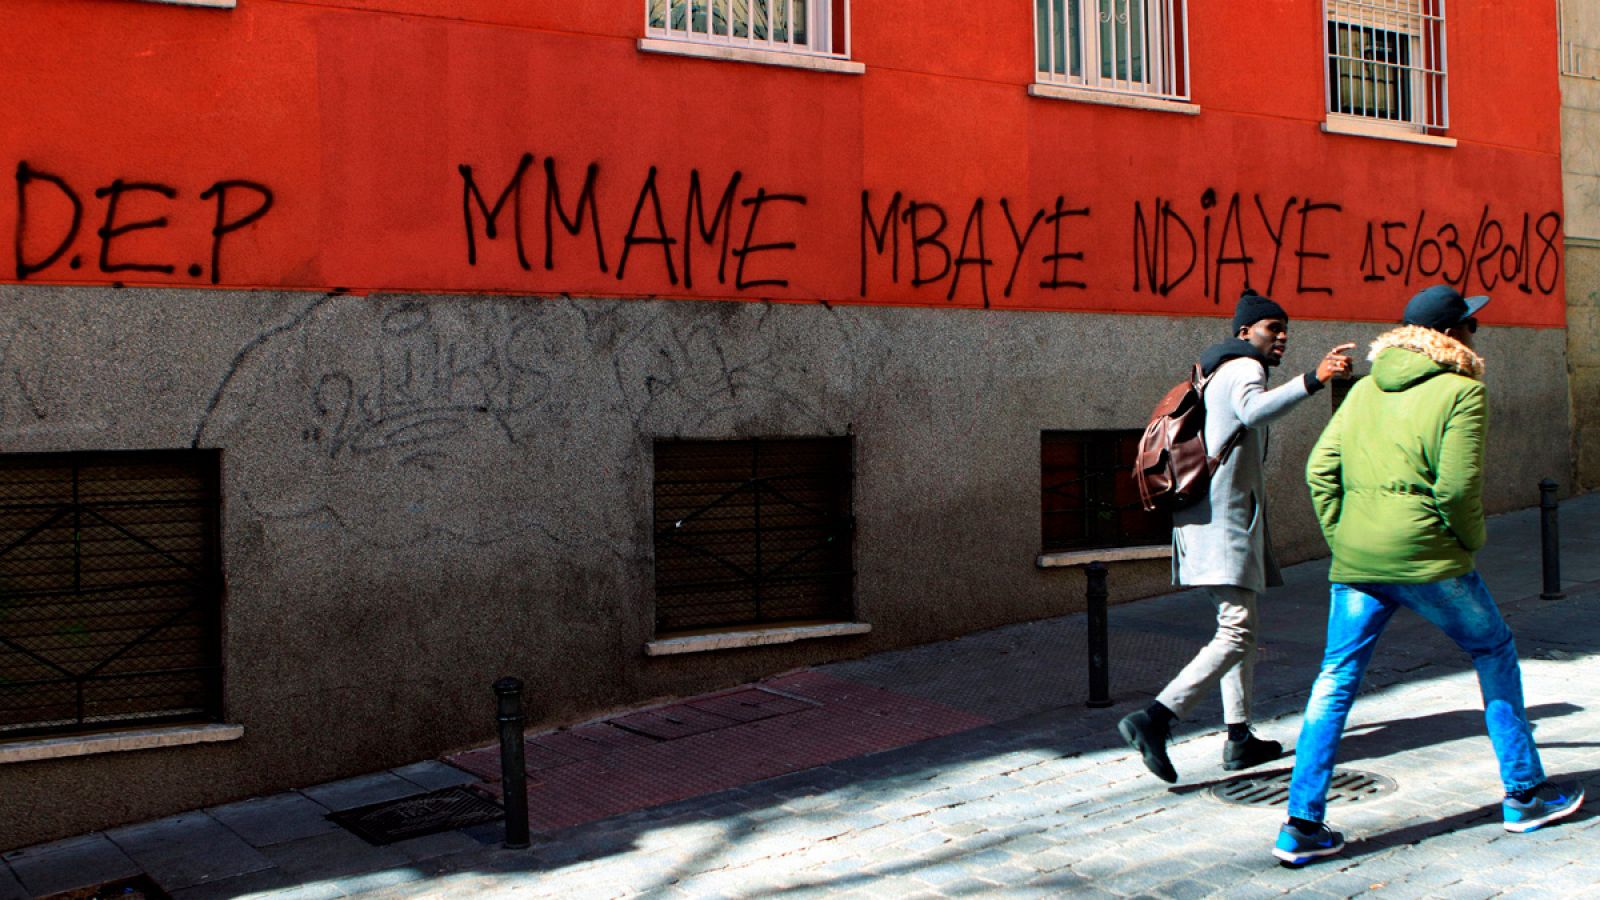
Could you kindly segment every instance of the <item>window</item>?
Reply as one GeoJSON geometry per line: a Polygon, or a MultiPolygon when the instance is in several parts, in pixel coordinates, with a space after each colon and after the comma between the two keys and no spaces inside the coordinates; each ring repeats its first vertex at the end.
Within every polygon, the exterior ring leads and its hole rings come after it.
{"type": "Polygon", "coordinates": [[[221,707],[219,503],[219,453],[209,450],[195,451],[0,455],[0,738],[171,722],[220,721],[221,707]]]}
{"type": "Polygon", "coordinates": [[[1038,81],[1103,91],[1177,100],[1188,99],[1188,70],[1186,40],[1186,9],[1184,0],[1035,0],[1036,76],[1038,81]]]}
{"type": "Polygon", "coordinates": [[[646,0],[647,36],[654,38],[746,49],[841,58],[849,56],[848,0],[646,0]]]}
{"type": "MultiPolygon", "coordinates": [[[[1573,34],[1584,35],[1577,11],[1581,4],[1575,4],[1573,9],[1569,10],[1564,0],[1558,0],[1558,40],[1560,48],[1560,71],[1562,75],[1600,81],[1600,47],[1589,46],[1572,39],[1573,34]]],[[[1595,33],[1593,28],[1589,33],[1595,33]]]]}
{"type": "Polygon", "coordinates": [[[236,0],[152,0],[152,2],[163,3],[174,5],[183,5],[198,6],[220,8],[236,8],[236,0]]]}
{"type": "Polygon", "coordinates": [[[1050,552],[1168,544],[1171,539],[1171,520],[1168,514],[1144,512],[1131,472],[1142,430],[1108,431],[1046,431],[1041,434],[1041,491],[1042,551],[1050,552]]]}
{"type": "Polygon", "coordinates": [[[851,497],[851,438],[817,438],[721,441],[675,440],[655,443],[654,526],[657,635],[744,625],[848,620],[852,615],[853,575],[851,497]]]}
{"type": "Polygon", "coordinates": [[[1442,130],[1448,127],[1443,0],[1325,0],[1327,77],[1327,107],[1330,119],[1348,117],[1393,128],[1423,133],[1442,130]]]}

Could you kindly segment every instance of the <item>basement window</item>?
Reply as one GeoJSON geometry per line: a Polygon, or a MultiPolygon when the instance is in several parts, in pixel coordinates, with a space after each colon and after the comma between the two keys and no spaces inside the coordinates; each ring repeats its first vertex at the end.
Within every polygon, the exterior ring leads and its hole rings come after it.
{"type": "Polygon", "coordinates": [[[742,440],[660,440],[654,446],[655,623],[657,636],[733,627],[848,621],[853,613],[852,443],[849,437],[742,440]]]}
{"type": "Polygon", "coordinates": [[[1107,430],[1103,431],[1045,431],[1041,433],[1041,499],[1042,551],[1047,554],[1068,551],[1170,545],[1171,515],[1144,511],[1132,472],[1141,430],[1107,430]]]}
{"type": "Polygon", "coordinates": [[[221,721],[220,452],[213,450],[159,451],[0,455],[0,738],[78,733],[165,723],[207,723],[221,721]]]}

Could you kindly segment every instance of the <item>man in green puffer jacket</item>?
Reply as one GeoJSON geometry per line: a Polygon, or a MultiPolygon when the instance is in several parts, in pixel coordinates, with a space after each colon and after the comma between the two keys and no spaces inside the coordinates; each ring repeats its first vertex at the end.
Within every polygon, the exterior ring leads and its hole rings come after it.
{"type": "Polygon", "coordinates": [[[1333,554],[1328,631],[1324,659],[1308,700],[1288,801],[1289,820],[1281,827],[1273,855],[1291,866],[1339,853],[1344,837],[1324,824],[1325,806],[1341,732],[1378,638],[1394,613],[1405,606],[1439,627],[1473,658],[1484,700],[1485,718],[1504,788],[1503,814],[1506,830],[1525,833],[1576,811],[1584,798],[1581,785],[1548,783],[1525,714],[1520,669],[1512,635],[1475,568],[1474,554],[1486,541],[1482,493],[1486,406],[1482,358],[1471,349],[1477,313],[1490,298],[1466,298],[1446,284],[1419,291],[1406,306],[1404,325],[1380,336],[1372,346],[1372,373],[1353,388],[1315,445],[1306,469],[1313,505],[1333,554]]]}

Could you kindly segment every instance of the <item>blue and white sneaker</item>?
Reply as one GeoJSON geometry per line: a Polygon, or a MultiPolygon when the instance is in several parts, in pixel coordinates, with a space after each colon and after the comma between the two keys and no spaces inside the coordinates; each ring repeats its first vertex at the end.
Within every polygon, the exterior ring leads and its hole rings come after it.
{"type": "Polygon", "coordinates": [[[1343,834],[1331,829],[1323,822],[1315,832],[1305,832],[1286,821],[1281,828],[1273,852],[1274,856],[1289,866],[1301,866],[1313,860],[1338,854],[1344,847],[1343,834]]]}
{"type": "Polygon", "coordinates": [[[1584,788],[1577,782],[1558,785],[1547,781],[1538,787],[1534,795],[1525,803],[1506,796],[1503,802],[1504,827],[1508,832],[1521,833],[1531,832],[1551,822],[1567,817],[1578,810],[1584,798],[1584,788]]]}

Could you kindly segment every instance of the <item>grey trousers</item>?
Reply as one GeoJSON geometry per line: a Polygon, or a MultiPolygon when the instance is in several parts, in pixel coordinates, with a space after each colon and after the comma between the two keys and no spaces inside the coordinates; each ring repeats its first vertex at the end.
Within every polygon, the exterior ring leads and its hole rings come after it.
{"type": "Polygon", "coordinates": [[[1158,696],[1156,700],[1182,718],[1216,686],[1220,684],[1225,724],[1249,723],[1258,624],[1255,592],[1234,586],[1211,586],[1207,589],[1217,609],[1217,629],[1212,639],[1158,696]]]}

